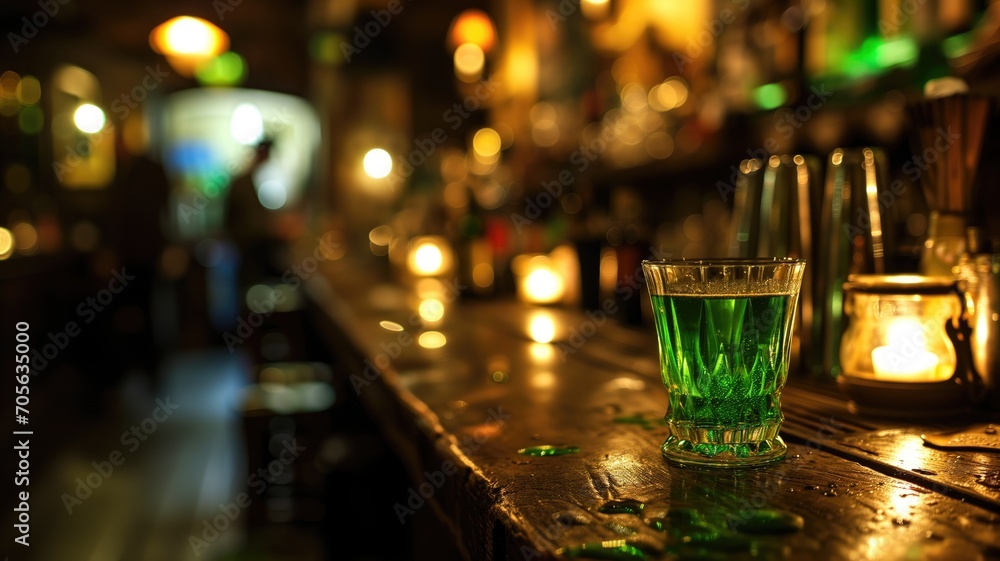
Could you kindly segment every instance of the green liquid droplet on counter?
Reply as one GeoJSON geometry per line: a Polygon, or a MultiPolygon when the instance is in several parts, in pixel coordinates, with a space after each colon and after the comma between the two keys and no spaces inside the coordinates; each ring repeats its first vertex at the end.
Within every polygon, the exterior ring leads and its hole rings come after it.
{"type": "Polygon", "coordinates": [[[643,414],[635,414],[637,415],[618,417],[613,419],[613,422],[617,424],[631,424],[640,426],[647,430],[652,430],[653,428],[651,420],[646,418],[643,414]]]}
{"type": "Polygon", "coordinates": [[[605,503],[598,508],[599,512],[607,514],[624,514],[641,515],[645,505],[640,501],[629,499],[622,499],[620,500],[612,500],[605,503]]]}
{"type": "Polygon", "coordinates": [[[628,544],[623,540],[611,540],[609,541],[589,543],[559,549],[555,553],[570,558],[582,558],[612,560],[618,561],[625,560],[646,559],[645,553],[637,547],[628,544]]]}
{"type": "Polygon", "coordinates": [[[757,510],[749,513],[740,523],[734,524],[733,528],[738,532],[752,534],[772,534],[791,533],[803,529],[804,521],[801,516],[794,514],[777,510],[757,510]]]}
{"type": "Polygon", "coordinates": [[[581,449],[576,446],[539,445],[525,448],[518,450],[518,454],[538,457],[545,456],[559,456],[578,453],[581,449]]]}

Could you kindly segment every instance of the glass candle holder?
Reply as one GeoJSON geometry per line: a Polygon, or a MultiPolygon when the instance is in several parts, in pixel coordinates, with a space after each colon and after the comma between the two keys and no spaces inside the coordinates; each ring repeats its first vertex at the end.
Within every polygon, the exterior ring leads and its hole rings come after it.
{"type": "Polygon", "coordinates": [[[968,363],[968,326],[954,280],[947,277],[927,277],[911,275],[851,275],[843,286],[845,295],[844,312],[850,322],[841,339],[840,358],[842,371],[837,383],[851,399],[849,406],[850,411],[887,417],[936,416],[955,414],[970,402],[966,377],[971,367],[968,363]]]}

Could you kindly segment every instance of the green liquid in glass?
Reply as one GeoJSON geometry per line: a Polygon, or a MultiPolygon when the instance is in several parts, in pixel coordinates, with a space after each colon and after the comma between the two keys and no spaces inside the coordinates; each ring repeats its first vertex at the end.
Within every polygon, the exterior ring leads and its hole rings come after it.
{"type": "Polygon", "coordinates": [[[782,419],[779,403],[781,390],[786,380],[794,302],[792,294],[775,295],[725,296],[651,295],[660,350],[661,373],[669,394],[669,408],[666,419],[671,434],[663,446],[664,456],[706,465],[733,465],[732,459],[746,458],[744,465],[774,461],[784,456],[785,445],[777,435],[782,419]]]}

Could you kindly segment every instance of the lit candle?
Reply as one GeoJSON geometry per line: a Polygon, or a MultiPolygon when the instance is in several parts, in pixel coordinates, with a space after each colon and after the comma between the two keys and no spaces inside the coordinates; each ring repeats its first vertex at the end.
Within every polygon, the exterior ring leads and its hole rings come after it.
{"type": "Polygon", "coordinates": [[[939,378],[938,373],[939,357],[926,349],[926,338],[921,324],[917,319],[901,318],[892,321],[885,332],[888,345],[876,347],[872,352],[873,371],[876,378],[897,381],[931,381],[939,378]]]}
{"type": "Polygon", "coordinates": [[[872,351],[872,360],[874,372],[876,378],[894,381],[924,381],[938,379],[936,374],[939,361],[937,356],[926,350],[905,351],[891,346],[879,346],[872,351]]]}

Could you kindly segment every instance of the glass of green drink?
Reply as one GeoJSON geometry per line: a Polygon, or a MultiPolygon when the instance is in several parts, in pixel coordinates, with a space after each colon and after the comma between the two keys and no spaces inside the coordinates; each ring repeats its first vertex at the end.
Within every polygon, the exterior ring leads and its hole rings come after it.
{"type": "Polygon", "coordinates": [[[777,258],[773,259],[717,259],[711,260],[643,261],[643,268],[652,304],[658,340],[662,379],[669,393],[669,407],[665,417],[670,434],[661,447],[664,457],[677,463],[716,467],[751,467],[782,460],[787,448],[778,434],[783,417],[780,408],[780,393],[787,379],[792,331],[805,263],[802,259],[777,258]]]}

